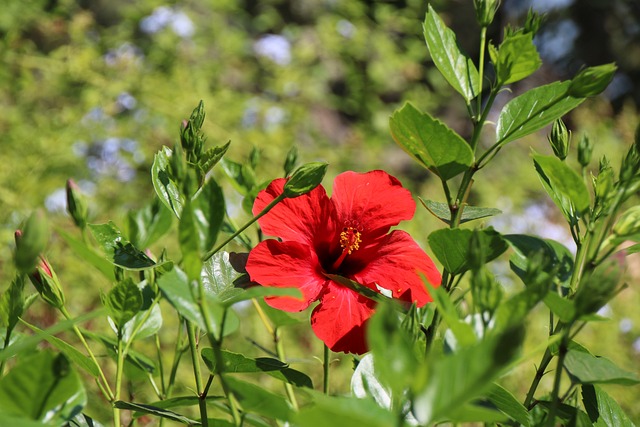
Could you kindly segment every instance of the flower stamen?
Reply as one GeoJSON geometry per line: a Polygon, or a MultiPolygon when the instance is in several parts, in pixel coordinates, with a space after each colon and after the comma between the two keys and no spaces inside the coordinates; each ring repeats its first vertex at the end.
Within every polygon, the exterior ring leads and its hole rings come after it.
{"type": "Polygon", "coordinates": [[[346,256],[359,249],[359,245],[362,241],[361,238],[361,234],[358,230],[353,227],[344,227],[340,235],[340,244],[343,249],[340,257],[336,260],[332,266],[333,270],[337,270],[344,260],[346,256]]]}

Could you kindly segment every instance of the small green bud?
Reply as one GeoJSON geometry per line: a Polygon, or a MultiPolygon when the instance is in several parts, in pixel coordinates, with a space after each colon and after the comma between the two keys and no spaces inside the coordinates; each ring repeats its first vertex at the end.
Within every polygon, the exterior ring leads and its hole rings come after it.
{"type": "Polygon", "coordinates": [[[600,169],[598,175],[593,180],[594,187],[596,198],[596,203],[605,204],[612,194],[612,190],[614,189],[614,173],[613,168],[609,165],[607,159],[603,158],[600,163],[600,169]]]}
{"type": "Polygon", "coordinates": [[[593,145],[587,135],[583,135],[578,145],[578,160],[581,166],[586,167],[590,163],[592,155],[593,149],[593,145]]]}
{"type": "Polygon", "coordinates": [[[325,175],[328,164],[321,162],[311,162],[303,165],[296,169],[284,185],[283,193],[286,198],[293,198],[305,194],[312,190],[320,184],[325,175]]]}
{"type": "Polygon", "coordinates": [[[249,156],[249,162],[251,166],[251,168],[255,170],[258,165],[260,158],[260,151],[255,147],[253,147],[251,152],[249,156]]]}
{"type": "Polygon", "coordinates": [[[526,20],[524,28],[524,33],[531,33],[535,35],[538,31],[540,27],[543,20],[543,17],[531,9],[529,9],[526,20]]]}
{"type": "Polygon", "coordinates": [[[492,22],[495,16],[495,14],[499,6],[500,2],[499,0],[474,0],[474,5],[476,13],[476,17],[478,22],[481,27],[488,27],[492,22]]]}
{"type": "Polygon", "coordinates": [[[619,217],[612,230],[615,235],[619,237],[625,237],[630,236],[636,234],[640,232],[640,205],[637,205],[630,208],[626,211],[619,217]]]}
{"type": "Polygon", "coordinates": [[[87,205],[84,197],[81,193],[79,188],[72,179],[68,179],[66,185],[67,210],[74,222],[80,229],[84,229],[86,225],[88,212],[87,205]]]}
{"type": "Polygon", "coordinates": [[[486,312],[493,313],[497,308],[502,299],[504,293],[502,287],[495,279],[492,273],[484,265],[481,269],[474,271],[471,281],[471,290],[474,304],[479,312],[482,313],[486,312]]]}
{"type": "Polygon", "coordinates": [[[42,256],[40,256],[40,261],[34,270],[29,275],[30,280],[38,292],[45,301],[56,308],[60,308],[64,305],[65,301],[64,295],[56,274],[46,259],[42,256]]]}
{"type": "Polygon", "coordinates": [[[14,262],[19,271],[23,273],[28,273],[33,270],[37,262],[39,256],[45,249],[49,236],[49,229],[47,220],[42,211],[38,210],[31,214],[24,224],[23,230],[16,230],[15,235],[15,240],[16,246],[14,254],[14,262]]]}
{"type": "Polygon", "coordinates": [[[548,139],[555,154],[559,159],[564,160],[567,156],[569,150],[571,139],[571,132],[567,130],[567,129],[564,123],[561,119],[557,119],[559,120],[554,121],[551,132],[548,136],[548,139]]]}
{"type": "Polygon", "coordinates": [[[298,154],[297,148],[296,146],[292,146],[288,152],[286,156],[283,168],[284,168],[284,173],[285,177],[289,175],[294,168],[297,162],[298,154]]]}
{"type": "Polygon", "coordinates": [[[611,63],[597,66],[585,68],[576,75],[572,81],[568,89],[568,94],[573,97],[584,98],[594,96],[604,91],[611,81],[612,80],[617,68],[615,64],[611,63]]]}
{"type": "Polygon", "coordinates": [[[637,174],[640,167],[640,154],[636,144],[632,144],[629,149],[624,159],[623,159],[620,171],[620,181],[627,182],[633,179],[637,174]]]}

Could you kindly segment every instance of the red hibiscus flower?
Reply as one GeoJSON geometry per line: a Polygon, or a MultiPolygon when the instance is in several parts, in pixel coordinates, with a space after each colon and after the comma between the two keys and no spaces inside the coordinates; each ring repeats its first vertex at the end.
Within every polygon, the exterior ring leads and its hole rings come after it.
{"type": "MultiPolygon", "coordinates": [[[[321,185],[303,196],[283,200],[258,221],[265,234],[279,237],[281,241],[271,239],[261,242],[250,252],[246,267],[252,281],[265,286],[300,288],[302,299],[290,297],[273,297],[265,299],[272,307],[291,312],[305,310],[313,301],[320,301],[311,314],[311,325],[316,335],[333,351],[361,354],[367,351],[365,336],[366,323],[374,312],[375,302],[354,290],[329,279],[325,274],[334,274],[348,278],[374,291],[422,306],[431,300],[419,272],[425,275],[434,287],[440,284],[441,276],[431,259],[405,231],[389,229],[401,221],[411,219],[415,211],[415,203],[410,194],[397,179],[380,170],[365,173],[345,172],[336,177],[330,199],[321,185]]],[[[283,191],[286,179],[276,179],[257,196],[253,209],[253,214],[258,214],[283,191]]]]}

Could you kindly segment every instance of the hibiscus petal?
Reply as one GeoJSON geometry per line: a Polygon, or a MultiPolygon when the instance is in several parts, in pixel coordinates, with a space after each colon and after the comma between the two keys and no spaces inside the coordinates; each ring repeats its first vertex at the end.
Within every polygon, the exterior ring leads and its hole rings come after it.
{"type": "Polygon", "coordinates": [[[356,222],[355,228],[361,228],[363,241],[376,238],[387,233],[391,226],[397,225],[400,221],[411,219],[414,214],[416,205],[409,191],[402,187],[401,183],[395,178],[380,169],[365,173],[345,172],[335,178],[331,200],[335,206],[338,217],[343,222],[347,221],[356,222]]]}
{"type": "Polygon", "coordinates": [[[353,274],[353,279],[358,282],[378,291],[376,285],[385,289],[391,290],[393,297],[409,302],[416,302],[419,307],[432,300],[419,273],[425,276],[431,285],[436,286],[440,285],[441,275],[433,262],[429,257],[418,245],[409,234],[403,231],[396,230],[378,240],[377,245],[368,247],[353,253],[354,261],[361,263],[365,266],[358,272],[353,274]],[[366,259],[366,264],[362,263],[366,259]]]}
{"type": "MultiPolygon", "coordinates": [[[[266,214],[257,221],[266,234],[279,237],[284,241],[294,241],[307,244],[314,247],[319,239],[327,239],[329,235],[334,237],[335,231],[334,210],[323,186],[318,186],[310,192],[298,197],[285,199],[279,203],[266,214]]],[[[260,212],[282,192],[286,179],[281,178],[272,181],[266,189],[259,192],[253,207],[253,214],[256,215],[260,212]]]]}
{"type": "Polygon", "coordinates": [[[304,310],[318,297],[327,279],[322,275],[319,262],[315,253],[309,246],[296,242],[281,242],[271,239],[259,243],[250,253],[247,261],[246,268],[251,280],[263,286],[284,287],[294,287],[299,288],[302,294],[302,299],[291,297],[271,297],[264,300],[274,308],[292,312],[304,310]]]}
{"type": "Polygon", "coordinates": [[[322,295],[320,304],[315,308],[311,316],[311,325],[315,333],[332,351],[359,354],[365,353],[368,349],[366,342],[366,321],[373,315],[375,303],[371,300],[350,289],[329,280],[326,290],[322,295]]]}

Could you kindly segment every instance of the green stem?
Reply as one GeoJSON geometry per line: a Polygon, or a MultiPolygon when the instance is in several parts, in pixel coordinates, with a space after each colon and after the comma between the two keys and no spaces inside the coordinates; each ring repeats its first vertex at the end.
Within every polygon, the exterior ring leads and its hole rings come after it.
{"type": "Polygon", "coordinates": [[[481,29],[480,41],[479,62],[479,93],[477,99],[477,111],[480,112],[482,107],[482,96],[481,96],[483,85],[483,74],[485,58],[486,42],[486,38],[487,28],[483,25],[481,29]]]}
{"type": "Polygon", "coordinates": [[[156,355],[158,362],[158,366],[160,381],[160,392],[159,399],[165,399],[167,395],[167,392],[165,379],[164,366],[162,358],[162,350],[159,336],[156,332],[154,338],[156,349],[156,355]]]}
{"type": "Polygon", "coordinates": [[[329,395],[329,374],[330,354],[330,350],[326,344],[324,344],[323,373],[323,377],[324,381],[323,386],[323,390],[324,394],[329,395]]]}
{"type": "Polygon", "coordinates": [[[203,262],[209,259],[220,250],[255,222],[269,211],[281,201],[286,198],[284,194],[280,194],[271,202],[259,213],[240,228],[223,242],[203,256],[203,262]]]}
{"type": "MultiPolygon", "coordinates": [[[[117,340],[117,360],[116,371],[115,392],[114,401],[120,401],[122,381],[124,368],[124,364],[125,356],[122,338],[119,332],[117,340]]],[[[120,411],[114,404],[113,409],[114,425],[117,427],[121,427],[120,411]]]]}
{"type": "MultiPolygon", "coordinates": [[[[111,390],[108,382],[101,367],[83,335],[79,328],[74,324],[73,327],[74,332],[83,345],[92,361],[98,369],[99,375],[99,379],[98,383],[105,396],[110,402],[114,402],[115,396],[111,390]]],[[[60,310],[63,315],[67,320],[71,320],[71,317],[66,307],[62,306],[60,310]]]]}
{"type": "Polygon", "coordinates": [[[567,353],[567,344],[568,336],[566,332],[560,344],[558,358],[554,380],[554,385],[551,397],[551,406],[547,420],[546,427],[553,427],[554,425],[555,419],[559,404],[559,392],[564,360],[567,353]]]}
{"type": "Polygon", "coordinates": [[[523,405],[529,410],[533,407],[532,403],[535,392],[542,378],[546,372],[546,370],[553,357],[549,348],[547,348],[539,364],[535,375],[531,385],[528,391],[523,405]]]}
{"type": "MultiPolygon", "coordinates": [[[[286,360],[284,350],[282,339],[280,333],[280,328],[276,327],[273,334],[276,350],[277,356],[283,363],[287,363],[284,361],[286,360]]],[[[298,405],[293,388],[291,384],[287,382],[284,383],[286,393],[290,402],[295,410],[298,410],[298,405]]]]}
{"type": "Polygon", "coordinates": [[[202,426],[208,427],[206,400],[201,399],[203,388],[201,373],[200,363],[198,355],[198,347],[196,337],[196,328],[194,324],[187,320],[186,322],[193,369],[196,385],[196,390],[199,400],[199,406],[202,426]]]}
{"type": "Polygon", "coordinates": [[[189,347],[188,345],[183,345],[183,336],[182,338],[183,330],[183,318],[179,316],[179,320],[178,337],[177,335],[174,351],[174,358],[169,376],[167,387],[165,395],[165,398],[170,398],[172,395],[173,388],[175,384],[175,380],[177,373],[178,368],[181,358],[184,353],[189,347]]]}

